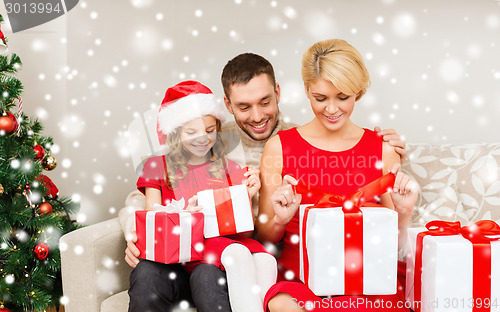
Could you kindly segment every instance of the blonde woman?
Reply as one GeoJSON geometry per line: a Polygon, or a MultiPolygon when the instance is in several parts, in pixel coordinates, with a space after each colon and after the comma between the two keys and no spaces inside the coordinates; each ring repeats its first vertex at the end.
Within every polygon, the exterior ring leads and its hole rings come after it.
{"type": "Polygon", "coordinates": [[[300,204],[314,204],[317,199],[305,194],[297,194],[292,187],[299,179],[326,192],[347,195],[374,180],[391,171],[397,175],[393,192],[382,195],[380,199],[381,204],[398,212],[399,216],[399,245],[404,246],[406,239],[405,235],[417,197],[418,189],[416,183],[400,171],[400,158],[393,148],[375,132],[356,125],[350,118],[356,103],[365,93],[370,81],[369,75],[359,52],[344,40],[325,40],[312,45],[303,55],[302,74],[306,94],[315,116],[312,121],[300,127],[278,132],[278,135],[269,140],[264,149],[260,167],[262,187],[260,191],[259,214],[257,226],[260,241],[275,243],[283,239],[284,249],[278,261],[278,283],[268,291],[264,305],[270,311],[305,311],[304,306],[309,300],[314,308],[307,311],[331,311],[333,307],[342,307],[344,311],[370,311],[366,306],[352,306],[348,302],[363,302],[377,300],[391,301],[396,307],[396,301],[404,302],[404,293],[391,296],[363,296],[361,301],[356,297],[342,296],[329,299],[327,304],[323,304],[322,298],[316,297],[299,279],[299,247],[298,243],[299,225],[298,208],[300,204]]]}

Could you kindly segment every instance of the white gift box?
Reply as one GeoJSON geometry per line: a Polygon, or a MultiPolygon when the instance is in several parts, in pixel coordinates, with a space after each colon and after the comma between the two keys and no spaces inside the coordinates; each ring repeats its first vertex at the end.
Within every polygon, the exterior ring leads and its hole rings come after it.
{"type": "MultiPolygon", "coordinates": [[[[309,288],[318,296],[345,295],[345,274],[344,213],[341,207],[335,208],[310,208],[307,223],[307,231],[305,239],[309,264],[309,288]]],[[[363,219],[363,295],[388,295],[397,293],[398,216],[396,212],[387,208],[379,207],[361,207],[363,219]]],[[[311,205],[300,205],[300,278],[304,283],[304,263],[302,246],[304,237],[302,229],[305,208],[311,205]]]]}
{"type": "Polygon", "coordinates": [[[227,235],[244,232],[253,231],[254,227],[253,216],[251,204],[246,185],[236,185],[226,188],[205,190],[198,193],[198,204],[203,207],[202,213],[205,217],[204,237],[207,238],[227,235]]]}
{"type": "MultiPolygon", "coordinates": [[[[414,280],[416,245],[418,233],[428,230],[425,228],[408,228],[406,291],[406,300],[412,304],[414,309],[419,304],[422,312],[456,312],[472,312],[473,292],[473,244],[461,235],[437,236],[426,235],[423,239],[422,258],[421,293],[421,299],[414,298],[414,280]]],[[[489,303],[492,312],[500,312],[500,241],[493,241],[491,245],[491,297],[489,303]]]]}

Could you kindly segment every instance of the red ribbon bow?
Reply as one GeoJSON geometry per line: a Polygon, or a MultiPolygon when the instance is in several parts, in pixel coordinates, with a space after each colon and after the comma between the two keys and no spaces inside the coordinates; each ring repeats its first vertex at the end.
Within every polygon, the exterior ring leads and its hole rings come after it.
{"type": "MultiPolygon", "coordinates": [[[[499,240],[500,238],[491,238],[484,235],[500,235],[500,226],[491,220],[482,220],[468,226],[461,227],[460,222],[450,222],[435,220],[425,224],[428,231],[422,232],[417,235],[414,275],[414,301],[421,301],[421,290],[423,238],[428,235],[435,236],[461,235],[473,244],[473,295],[474,303],[479,302],[484,303],[473,307],[473,312],[486,311],[490,311],[490,306],[484,304],[485,299],[491,299],[491,241],[499,240]]],[[[420,312],[422,303],[415,305],[415,312],[420,312]]]]}
{"type": "Polygon", "coordinates": [[[363,294],[363,220],[361,206],[381,206],[376,204],[365,203],[383,194],[394,185],[395,177],[394,173],[388,173],[380,178],[364,186],[353,193],[345,197],[336,194],[328,193],[306,184],[300,180],[296,187],[296,193],[311,195],[319,198],[314,205],[305,208],[302,226],[302,245],[304,269],[304,283],[309,287],[309,264],[306,245],[306,230],[307,220],[310,209],[319,208],[329,208],[341,206],[344,213],[344,224],[345,268],[344,272],[345,276],[345,295],[356,295],[363,294]],[[348,252],[356,249],[357,252],[348,252]]]}

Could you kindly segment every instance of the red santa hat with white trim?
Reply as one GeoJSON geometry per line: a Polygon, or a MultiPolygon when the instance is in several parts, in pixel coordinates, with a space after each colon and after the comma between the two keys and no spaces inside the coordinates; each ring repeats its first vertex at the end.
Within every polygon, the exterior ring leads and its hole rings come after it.
{"type": "Polygon", "coordinates": [[[161,104],[157,120],[157,131],[160,144],[164,144],[167,136],[175,131],[180,126],[187,122],[200,117],[211,115],[223,122],[226,120],[225,112],[226,110],[222,102],[218,102],[210,89],[199,82],[195,81],[184,81],[167,89],[165,96],[161,104]]]}

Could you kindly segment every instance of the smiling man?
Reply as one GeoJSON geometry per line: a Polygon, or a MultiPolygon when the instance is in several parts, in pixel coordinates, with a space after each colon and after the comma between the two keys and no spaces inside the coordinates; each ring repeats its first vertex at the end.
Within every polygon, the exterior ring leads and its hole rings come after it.
{"type": "MultiPolygon", "coordinates": [[[[291,128],[294,124],[284,122],[280,113],[278,105],[280,97],[280,86],[275,80],[275,74],[272,66],[264,57],[251,53],[245,53],[237,56],[228,62],[222,72],[221,80],[224,91],[224,101],[227,109],[234,116],[234,120],[223,125],[223,131],[238,133],[244,150],[244,159],[234,159],[235,161],[245,163],[251,167],[259,167],[263,148],[268,139],[273,136],[279,131],[291,128]]],[[[240,158],[240,154],[232,158],[240,158]]]]}
{"type": "Polygon", "coordinates": [[[272,134],[278,124],[279,114],[278,106],[280,94],[280,86],[275,82],[273,67],[263,58],[254,54],[246,53],[238,56],[229,62],[224,69],[221,78],[225,94],[224,101],[229,112],[234,115],[236,125],[253,140],[258,141],[267,140],[272,134]]]}

